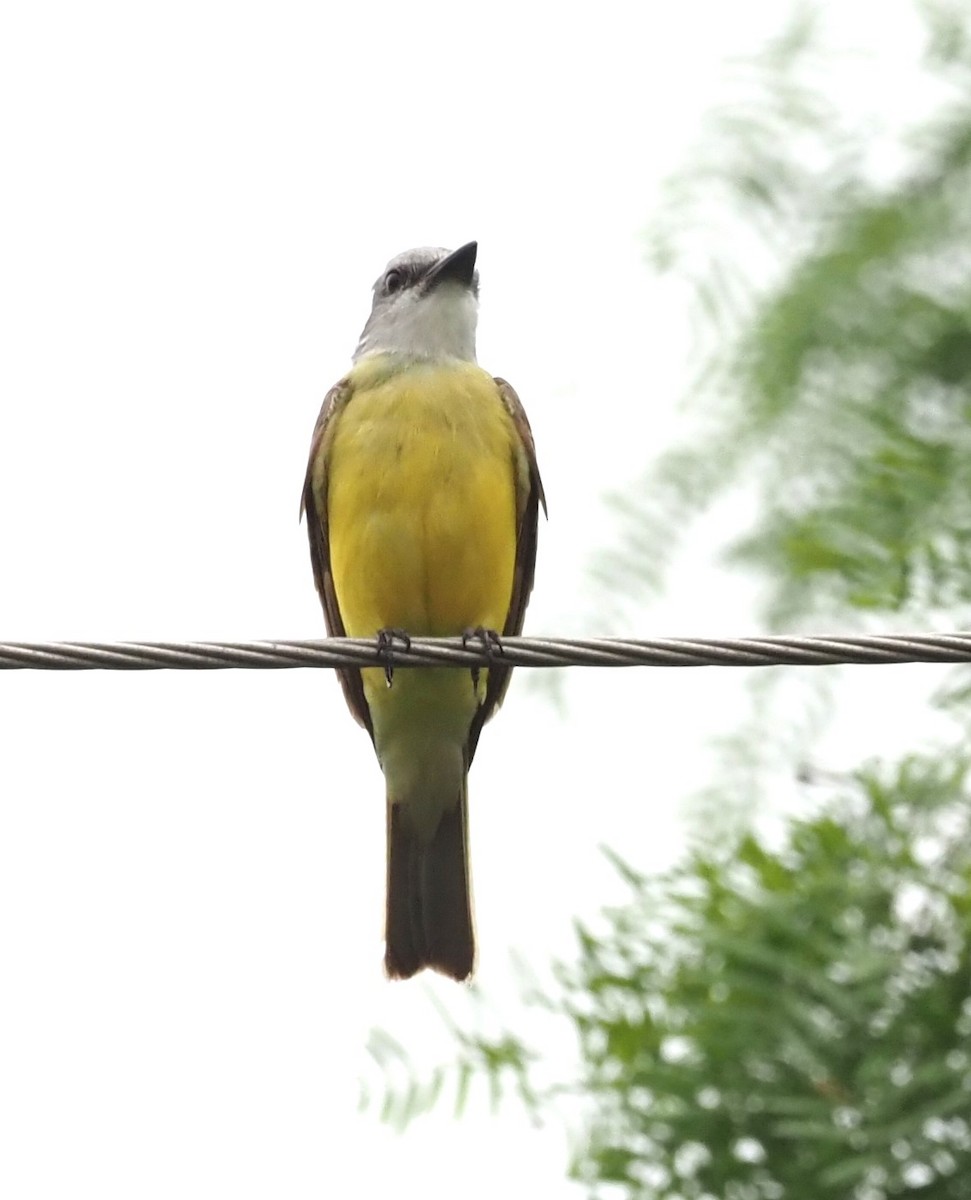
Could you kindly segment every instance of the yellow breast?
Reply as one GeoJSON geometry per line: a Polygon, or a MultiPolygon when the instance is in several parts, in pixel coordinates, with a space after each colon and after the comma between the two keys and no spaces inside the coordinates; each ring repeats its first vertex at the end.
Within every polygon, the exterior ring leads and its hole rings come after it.
{"type": "Polygon", "coordinates": [[[380,628],[399,627],[414,635],[445,636],[477,626],[502,630],[510,605],[517,536],[516,474],[522,448],[493,378],[472,363],[413,363],[401,366],[387,357],[359,362],[349,377],[354,392],[338,419],[328,458],[328,516],[331,564],[339,607],[348,636],[373,636],[380,628]]]}

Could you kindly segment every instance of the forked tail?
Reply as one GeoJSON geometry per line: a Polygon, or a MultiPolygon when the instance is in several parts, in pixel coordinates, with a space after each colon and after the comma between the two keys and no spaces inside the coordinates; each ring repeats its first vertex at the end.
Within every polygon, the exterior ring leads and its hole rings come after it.
{"type": "Polygon", "coordinates": [[[474,959],[474,937],[471,904],[467,835],[467,792],[464,780],[460,799],[444,812],[432,836],[416,831],[405,807],[398,803],[389,803],[387,820],[388,862],[385,967],[390,978],[408,978],[427,966],[462,982],[472,974],[474,959]]]}

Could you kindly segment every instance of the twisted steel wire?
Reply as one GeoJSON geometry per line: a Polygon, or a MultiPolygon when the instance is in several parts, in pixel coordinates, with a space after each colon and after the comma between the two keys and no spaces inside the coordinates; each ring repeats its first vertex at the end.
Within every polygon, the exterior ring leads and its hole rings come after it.
{"type": "MultiPolygon", "coordinates": [[[[498,652],[505,665],[529,667],[752,666],[971,662],[971,631],[942,634],[835,636],[769,636],[749,638],[588,639],[513,637],[503,639],[499,652],[460,638],[413,638],[408,646],[396,639],[393,649],[394,669],[421,666],[487,666],[498,652]]],[[[318,641],[269,641],[202,643],[164,643],[152,642],[78,643],[72,642],[0,643],[0,669],[69,670],[193,670],[321,668],[377,666],[382,663],[375,639],[334,638],[318,641]]]]}

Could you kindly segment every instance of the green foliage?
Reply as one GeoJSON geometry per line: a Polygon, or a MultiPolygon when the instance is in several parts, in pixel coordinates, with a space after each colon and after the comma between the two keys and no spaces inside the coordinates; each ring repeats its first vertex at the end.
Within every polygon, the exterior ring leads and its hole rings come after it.
{"type": "Polygon", "coordinates": [[[376,1097],[370,1088],[364,1087],[360,1097],[360,1109],[377,1108],[382,1121],[403,1132],[413,1120],[434,1109],[447,1094],[451,1097],[454,1117],[461,1117],[466,1108],[473,1080],[485,1080],[493,1110],[509,1092],[538,1119],[542,1105],[549,1095],[541,1096],[533,1084],[530,1072],[539,1058],[522,1040],[507,1032],[489,1037],[463,1030],[440,1005],[436,1005],[439,1016],[456,1046],[457,1058],[450,1068],[437,1066],[426,1079],[420,1079],[406,1051],[398,1041],[382,1030],[373,1030],[368,1045],[368,1051],[380,1074],[382,1085],[380,1097],[376,1097]]]}
{"type": "MultiPolygon", "coordinates": [[[[592,1115],[571,1172],[596,1195],[614,1185],[629,1197],[676,1200],[812,1197],[816,1200],[877,1200],[918,1190],[929,1200],[966,1198],[971,1161],[971,801],[965,788],[965,763],[909,758],[894,772],[872,767],[844,784],[839,797],[819,816],[790,822],[778,850],[749,833],[726,850],[696,854],[659,881],[617,862],[631,889],[631,902],[605,914],[605,930],[578,928],[579,956],[576,964],[558,967],[558,993],[542,1003],[577,1030],[583,1066],[574,1088],[592,1115]]],[[[463,1034],[457,1070],[461,1094],[471,1077],[487,1077],[494,1100],[510,1086],[537,1112],[563,1087],[543,1091],[529,1082],[533,1055],[508,1034],[492,1040],[463,1034]]],[[[414,1116],[406,1095],[399,1097],[398,1117],[414,1116]]]]}
{"type": "Polygon", "coordinates": [[[563,1011],[578,1027],[585,1067],[582,1087],[597,1112],[573,1171],[595,1191],[601,1183],[622,1184],[628,1196],[882,1198],[920,1186],[929,1198],[964,1196],[971,1165],[971,844],[963,767],[910,759],[893,778],[865,771],[825,815],[792,823],[779,852],[748,834],[728,854],[697,856],[660,883],[633,876],[633,903],[611,914],[610,931],[597,939],[582,931],[580,962],[562,973],[563,1011]]]}
{"type": "Polygon", "coordinates": [[[812,24],[806,17],[751,65],[745,79],[756,88],[758,103],[743,101],[718,113],[691,166],[673,180],[649,241],[652,260],[690,283],[704,336],[692,405],[705,415],[688,443],[669,452],[615,505],[622,532],[617,545],[597,565],[598,576],[635,600],[660,585],[673,550],[692,518],[738,481],[759,492],[758,524],[730,548],[730,560],[758,570],[769,583],[768,620],[777,627],[814,617],[879,610],[920,615],[971,604],[971,204],[971,21],[951,6],[930,7],[928,60],[949,79],[953,98],[919,128],[894,140],[907,165],[891,180],[876,181],[867,164],[871,141],[815,88],[812,24]]]}

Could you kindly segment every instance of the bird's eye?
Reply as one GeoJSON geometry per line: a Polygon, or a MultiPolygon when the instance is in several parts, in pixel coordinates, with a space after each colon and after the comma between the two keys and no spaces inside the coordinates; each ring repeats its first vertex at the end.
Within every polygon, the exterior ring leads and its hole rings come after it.
{"type": "Polygon", "coordinates": [[[404,282],[404,276],[402,272],[396,269],[392,269],[387,272],[384,281],[384,289],[387,294],[392,294],[400,290],[404,282]]]}

